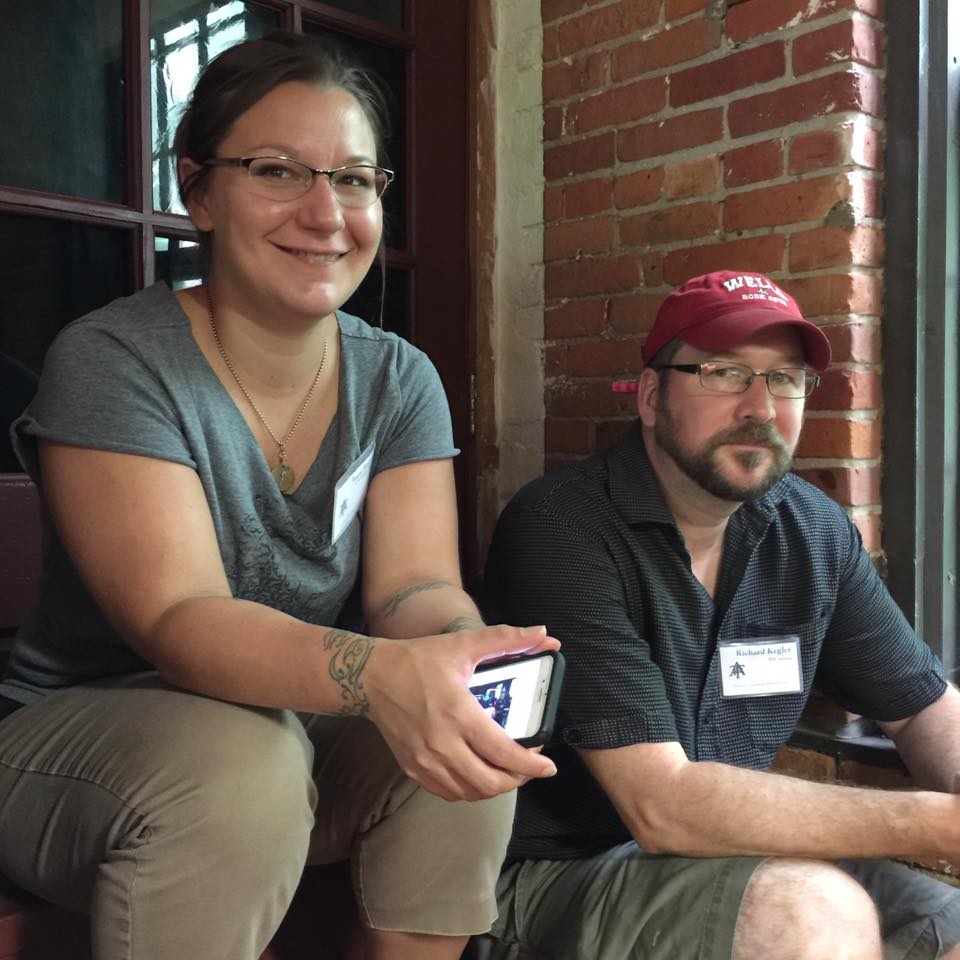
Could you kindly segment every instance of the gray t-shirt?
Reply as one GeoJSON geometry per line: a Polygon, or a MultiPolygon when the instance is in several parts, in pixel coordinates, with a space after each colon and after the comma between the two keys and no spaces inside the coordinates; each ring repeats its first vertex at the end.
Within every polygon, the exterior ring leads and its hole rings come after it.
{"type": "MultiPolygon", "coordinates": [[[[39,482],[37,439],[175,461],[197,470],[208,501],[227,577],[235,597],[261,602],[312,624],[336,623],[358,578],[362,514],[358,514],[334,544],[330,544],[335,484],[372,444],[374,449],[371,474],[406,463],[455,456],[449,410],[439,377],[426,355],[397,336],[372,328],[356,317],[338,312],[341,344],[338,408],[316,459],[292,497],[281,494],[250,428],[193,340],[189,321],[170,290],[161,283],[96,311],[66,326],[46,356],[38,394],[13,429],[14,446],[27,471],[39,482]]],[[[46,530],[42,595],[39,605],[20,629],[0,695],[29,703],[46,691],[92,679],[151,669],[109,624],[79,578],[53,528],[46,530]]]]}

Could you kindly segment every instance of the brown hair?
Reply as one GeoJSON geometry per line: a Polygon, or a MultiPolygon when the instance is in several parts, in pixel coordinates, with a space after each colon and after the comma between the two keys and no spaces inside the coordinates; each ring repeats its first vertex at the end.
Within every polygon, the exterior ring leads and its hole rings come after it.
{"type": "Polygon", "coordinates": [[[679,351],[685,344],[683,340],[679,338],[673,338],[661,347],[650,359],[646,366],[658,371],[658,375],[666,372],[659,369],[662,365],[671,363],[679,351]]]}

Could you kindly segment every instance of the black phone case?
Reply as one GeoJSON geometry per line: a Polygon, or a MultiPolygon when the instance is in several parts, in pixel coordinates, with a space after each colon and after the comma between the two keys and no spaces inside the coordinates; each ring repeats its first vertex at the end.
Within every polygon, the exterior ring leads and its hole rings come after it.
{"type": "MultiPolygon", "coordinates": [[[[545,744],[551,737],[555,721],[565,669],[565,663],[563,655],[557,651],[549,651],[549,655],[553,658],[554,662],[540,729],[536,734],[525,738],[519,738],[516,742],[524,746],[537,746],[545,744]]],[[[544,654],[536,654],[531,657],[522,657],[516,659],[533,659],[544,654]]]]}

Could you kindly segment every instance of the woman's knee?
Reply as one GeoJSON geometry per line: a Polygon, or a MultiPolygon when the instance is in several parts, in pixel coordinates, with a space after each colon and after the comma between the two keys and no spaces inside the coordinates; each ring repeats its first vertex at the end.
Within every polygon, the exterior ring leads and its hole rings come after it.
{"type": "Polygon", "coordinates": [[[316,717],[306,727],[317,753],[316,776],[319,793],[316,822],[310,853],[311,863],[350,858],[359,907],[366,924],[380,929],[431,932],[453,936],[486,930],[495,915],[494,888],[512,828],[516,792],[477,802],[449,802],[425,791],[403,773],[375,726],[367,721],[316,717]]]}
{"type": "Polygon", "coordinates": [[[199,724],[188,742],[166,744],[167,759],[174,769],[174,794],[168,803],[160,803],[156,816],[171,830],[187,831],[212,848],[233,849],[239,859],[250,858],[263,864],[271,855],[285,857],[298,850],[305,858],[317,796],[311,775],[312,750],[297,719],[289,711],[259,710],[212,702],[200,711],[199,724]]]}
{"type": "Polygon", "coordinates": [[[138,869],[173,878],[193,871],[223,880],[225,874],[253,869],[265,877],[299,875],[309,839],[315,793],[310,774],[312,751],[297,718],[287,712],[251,710],[166,688],[155,680],[65,691],[8,718],[3,724],[3,776],[0,780],[0,811],[20,823],[19,837],[5,837],[0,850],[0,863],[25,885],[50,898],[82,909],[102,863],[139,863],[138,869]]]}
{"type": "Polygon", "coordinates": [[[276,832],[276,825],[292,822],[309,831],[315,794],[311,776],[312,748],[297,717],[289,711],[259,709],[240,706],[173,688],[152,677],[107,685],[66,697],[57,709],[73,711],[67,725],[31,758],[31,768],[80,778],[116,795],[155,836],[165,824],[175,823],[195,829],[223,830],[247,839],[254,828],[276,832]]]}
{"type": "Polygon", "coordinates": [[[496,916],[495,885],[507,849],[512,823],[516,795],[512,792],[481,801],[448,802],[418,788],[399,809],[357,840],[352,858],[354,882],[362,917],[368,925],[385,929],[398,929],[440,933],[451,936],[485,932],[496,916]]]}

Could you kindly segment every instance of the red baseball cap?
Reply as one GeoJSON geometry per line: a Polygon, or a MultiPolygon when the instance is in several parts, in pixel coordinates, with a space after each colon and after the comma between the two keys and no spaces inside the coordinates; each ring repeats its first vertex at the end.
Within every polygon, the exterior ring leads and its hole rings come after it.
{"type": "Polygon", "coordinates": [[[643,359],[647,365],[662,347],[676,338],[702,350],[725,350],[767,327],[778,325],[795,326],[802,337],[807,361],[815,370],[824,371],[831,361],[831,349],[828,339],[817,325],[804,318],[794,299],[768,278],[758,273],[734,271],[718,271],[690,279],[665,298],[657,313],[653,327],[644,344],[643,359]]]}

